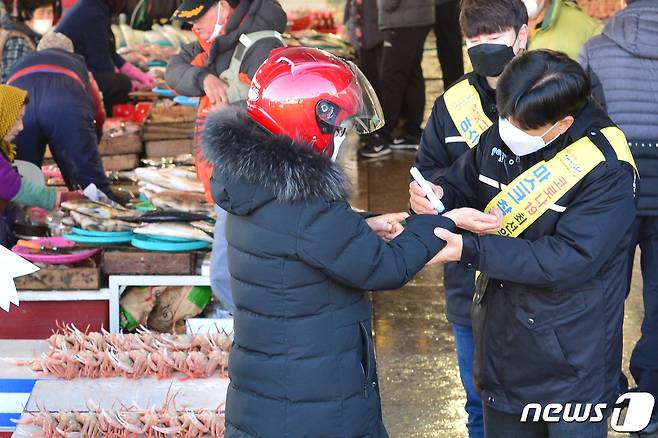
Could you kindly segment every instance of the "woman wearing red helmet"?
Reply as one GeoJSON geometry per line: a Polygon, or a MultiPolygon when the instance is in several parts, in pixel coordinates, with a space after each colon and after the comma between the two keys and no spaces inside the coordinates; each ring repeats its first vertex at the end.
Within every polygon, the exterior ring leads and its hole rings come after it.
{"type": "Polygon", "coordinates": [[[496,218],[471,210],[452,211],[443,216],[413,216],[402,233],[391,230],[390,241],[380,238],[369,226],[364,217],[349,207],[346,176],[334,161],[350,127],[368,133],[383,126],[380,106],[369,83],[355,66],[321,50],[297,47],[275,50],[257,72],[251,85],[246,114],[220,112],[207,121],[204,137],[204,154],[214,165],[212,192],[217,204],[229,212],[226,231],[233,297],[236,305],[234,316],[235,341],[229,364],[231,383],[228,390],[226,409],[226,437],[387,437],[382,419],[371,328],[371,306],[365,291],[397,289],[414,276],[445,244],[433,234],[434,227],[471,227],[474,220],[494,229],[496,218]]]}

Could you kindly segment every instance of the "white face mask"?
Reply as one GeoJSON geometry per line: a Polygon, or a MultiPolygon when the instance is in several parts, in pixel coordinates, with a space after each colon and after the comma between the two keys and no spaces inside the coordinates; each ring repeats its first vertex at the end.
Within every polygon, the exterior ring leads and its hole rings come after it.
{"type": "Polygon", "coordinates": [[[218,3],[216,22],[212,33],[208,40],[210,42],[214,41],[220,34],[223,27],[224,26],[219,23],[221,16],[221,2],[218,3]]]}
{"type": "Polygon", "coordinates": [[[551,140],[547,142],[544,141],[543,137],[559,123],[559,121],[553,125],[540,136],[533,136],[516,127],[506,119],[499,118],[499,133],[503,141],[515,155],[519,156],[519,157],[531,154],[545,147],[559,137],[559,133],[551,140]]]}
{"type": "Polygon", "coordinates": [[[32,23],[32,29],[40,35],[44,35],[52,29],[53,25],[53,19],[34,19],[32,23]]]}
{"type": "Polygon", "coordinates": [[[537,0],[522,0],[525,5],[527,9],[529,19],[532,19],[536,17],[539,11],[539,6],[537,0]]]}

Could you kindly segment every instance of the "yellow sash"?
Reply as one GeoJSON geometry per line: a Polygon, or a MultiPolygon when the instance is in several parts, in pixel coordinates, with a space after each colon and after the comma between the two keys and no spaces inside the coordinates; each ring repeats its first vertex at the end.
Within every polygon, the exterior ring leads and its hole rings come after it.
{"type": "MultiPolygon", "coordinates": [[[[487,212],[496,207],[503,215],[502,227],[495,233],[502,236],[517,237],[531,225],[549,209],[552,204],[558,200],[570,190],[601,162],[605,161],[605,157],[598,147],[587,137],[583,137],[560,152],[552,159],[547,162],[541,161],[523,173],[515,179],[495,197],[490,201],[485,210],[487,212]]],[[[619,160],[627,162],[637,169],[623,132],[614,126],[600,130],[613,147],[619,160]]]]}
{"type": "MultiPolygon", "coordinates": [[[[515,179],[488,203],[484,211],[489,212],[495,207],[503,214],[502,227],[494,234],[516,238],[538,219],[557,201],[571,189],[599,164],[605,160],[603,153],[588,137],[583,137],[560,152],[548,162],[542,161],[528,169],[515,179]]],[[[623,132],[615,126],[601,129],[601,131],[613,148],[619,160],[627,162],[637,171],[636,165],[623,132]]],[[[481,274],[477,271],[476,278],[481,274]]]]}
{"type": "Polygon", "coordinates": [[[468,79],[464,79],[447,90],[444,94],[444,100],[449,114],[453,122],[464,140],[471,149],[479,143],[480,136],[493,124],[484,112],[479,94],[473,85],[469,83],[468,79]]]}

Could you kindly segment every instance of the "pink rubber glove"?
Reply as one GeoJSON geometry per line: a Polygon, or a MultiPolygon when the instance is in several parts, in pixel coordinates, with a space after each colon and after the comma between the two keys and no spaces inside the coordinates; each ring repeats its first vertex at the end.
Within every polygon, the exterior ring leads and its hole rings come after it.
{"type": "Polygon", "coordinates": [[[143,72],[138,68],[134,66],[129,62],[127,62],[120,68],[120,72],[128,77],[134,82],[140,82],[143,86],[139,88],[147,88],[151,89],[154,85],[154,77],[151,75],[143,72]]]}

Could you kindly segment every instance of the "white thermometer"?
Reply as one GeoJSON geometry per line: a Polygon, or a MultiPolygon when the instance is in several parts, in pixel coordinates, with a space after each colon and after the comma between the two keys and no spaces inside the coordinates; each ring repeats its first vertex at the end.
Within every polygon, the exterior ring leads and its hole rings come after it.
{"type": "Polygon", "coordinates": [[[426,196],[439,214],[443,213],[445,211],[445,207],[441,201],[436,195],[428,183],[416,167],[412,167],[410,170],[411,175],[424,191],[426,196]]]}

